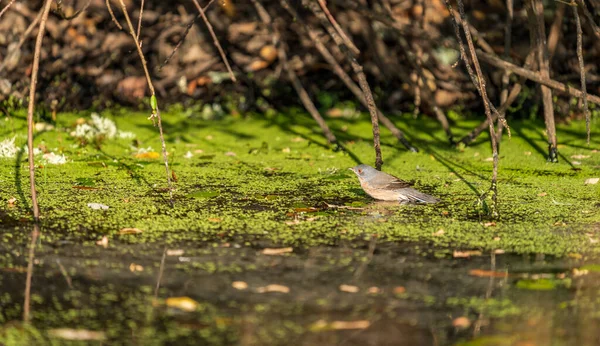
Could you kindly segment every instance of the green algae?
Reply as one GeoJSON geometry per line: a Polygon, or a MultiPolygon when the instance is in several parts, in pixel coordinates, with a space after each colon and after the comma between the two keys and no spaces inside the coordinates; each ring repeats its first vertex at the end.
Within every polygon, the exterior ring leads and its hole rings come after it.
{"type": "MultiPolygon", "coordinates": [[[[36,172],[44,232],[43,242],[55,242],[66,238],[93,242],[103,236],[118,237],[120,228],[134,227],[144,231],[138,235],[125,237],[128,242],[155,242],[212,241],[237,237],[267,240],[285,245],[328,245],[375,235],[382,241],[426,242],[438,246],[560,255],[585,252],[597,253],[600,248],[594,240],[600,220],[599,185],[586,185],[584,180],[597,176],[600,154],[592,149],[599,145],[595,139],[590,147],[585,145],[585,124],[580,122],[558,126],[561,160],[558,164],[547,163],[544,156],[545,140],[542,133],[542,124],[528,121],[511,123],[513,137],[502,141],[499,180],[499,219],[491,219],[477,198],[488,189],[492,166],[489,145],[484,136],[473,145],[459,149],[448,147],[438,125],[432,120],[403,115],[398,125],[409,134],[421,151],[415,154],[404,150],[387,131],[382,131],[384,170],[414,183],[417,188],[441,198],[442,203],[425,206],[379,206],[367,197],[348,168],[360,162],[371,163],[373,157],[368,117],[349,120],[330,119],[331,126],[348,151],[333,151],[315,128],[310,118],[296,113],[293,118],[279,115],[205,121],[174,114],[164,114],[167,145],[174,177],[174,207],[169,206],[164,167],[160,158],[135,158],[137,149],[151,147],[154,152],[161,153],[157,131],[144,115],[122,111],[102,115],[114,119],[120,131],[134,132],[137,138],[104,140],[99,146],[82,146],[68,135],[77,117],[73,114],[59,114],[55,130],[36,134],[36,143],[43,143],[46,149],[65,155],[70,162],[63,165],[47,164],[36,172]],[[87,203],[100,203],[110,206],[106,211],[92,210],[87,203]],[[318,213],[296,213],[295,208],[318,208],[318,213]],[[326,205],[356,207],[346,209],[326,205]]],[[[27,162],[3,158],[0,167],[0,214],[4,224],[19,228],[27,226],[18,220],[30,218],[27,162]],[[17,198],[16,206],[7,206],[6,200],[17,198]]],[[[12,128],[22,128],[25,122],[22,114],[1,122],[2,139],[16,135],[18,145],[26,141],[22,134],[12,133],[12,128]]],[[[469,131],[477,122],[457,119],[453,128],[458,136],[469,131]]],[[[20,235],[5,231],[1,239],[20,235]]]]}

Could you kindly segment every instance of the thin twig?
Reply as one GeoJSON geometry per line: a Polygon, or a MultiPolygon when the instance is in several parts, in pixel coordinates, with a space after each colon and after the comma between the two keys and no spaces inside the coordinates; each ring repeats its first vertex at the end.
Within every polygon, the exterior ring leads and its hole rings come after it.
{"type": "Polygon", "coordinates": [[[60,270],[62,275],[65,277],[65,280],[70,288],[72,289],[73,288],[72,284],[72,280],[65,268],[60,261],[60,259],[56,259],[56,262],[59,267],[60,270]]]}
{"type": "Polygon", "coordinates": [[[106,0],[106,4],[107,8],[112,20],[118,28],[119,30],[123,30],[122,26],[120,24],[117,20],[110,4],[110,0],[106,0]]]}
{"type": "Polygon", "coordinates": [[[136,36],[139,41],[140,36],[142,23],[144,6],[144,0],[141,0],[140,11],[138,19],[137,33],[136,36]]]}
{"type": "Polygon", "coordinates": [[[40,213],[35,186],[35,167],[33,145],[33,132],[34,122],[33,118],[35,107],[35,100],[38,75],[42,43],[46,28],[46,24],[51,5],[53,0],[46,0],[46,1],[42,10],[42,15],[35,46],[34,57],[32,65],[32,69],[30,85],[30,90],[27,119],[28,123],[28,138],[27,142],[28,148],[28,153],[30,180],[30,185],[34,222],[39,224],[39,219],[40,213]]]}
{"type": "MultiPolygon", "coordinates": [[[[499,114],[504,114],[516,99],[519,94],[526,79],[526,78],[520,76],[519,80],[515,83],[513,87],[509,93],[506,99],[502,104],[498,110],[498,113],[493,113],[493,121],[499,120],[498,119],[499,114]]],[[[481,124],[468,134],[463,137],[459,142],[468,145],[484,131],[489,127],[488,119],[485,119],[481,124]]],[[[529,67],[533,62],[534,55],[531,51],[526,58],[524,66],[529,67]]],[[[484,57],[483,57],[481,52],[477,52],[482,60],[485,61],[484,57]]],[[[501,122],[498,122],[499,126],[500,126],[501,122]]]]}
{"type": "MultiPolygon", "coordinates": [[[[136,35],[125,4],[122,0],[120,0],[121,8],[127,22],[130,34],[134,40],[143,68],[151,94],[151,99],[155,101],[156,99],[156,94],[147,66],[146,60],[136,35]]],[[[156,104],[152,104],[153,111],[151,118],[156,118],[159,131],[162,148],[162,152],[166,173],[171,207],[173,204],[173,195],[171,177],[169,169],[167,153],[162,124],[162,120],[157,102],[156,104]]]]}
{"type": "MultiPolygon", "coordinates": [[[[457,35],[457,39],[461,48],[461,56],[469,72],[472,81],[476,81],[475,85],[479,91],[483,101],[486,117],[489,123],[489,128],[493,160],[493,169],[491,181],[492,200],[493,202],[492,215],[497,217],[497,185],[498,163],[498,152],[497,139],[494,127],[494,123],[492,117],[491,103],[487,95],[486,84],[478,59],[464,11],[464,5],[462,0],[457,0],[460,16],[455,17],[453,13],[453,9],[448,0],[445,0],[450,16],[455,27],[455,32],[457,35]],[[456,20],[460,20],[470,53],[470,57],[476,72],[476,78],[470,67],[470,63],[465,51],[456,20]]],[[[482,198],[488,193],[484,193],[482,198]]]]}
{"type": "MultiPolygon", "coordinates": [[[[33,273],[33,269],[35,257],[35,246],[40,233],[39,225],[38,223],[34,223],[32,232],[31,237],[31,241],[29,245],[29,251],[27,271],[25,287],[24,295],[23,312],[23,323],[30,323],[30,312],[31,290],[31,286],[33,273]]],[[[47,3],[51,3],[53,0],[47,0],[47,3]]]]}
{"type": "Polygon", "coordinates": [[[11,0],[0,12],[0,19],[3,15],[10,7],[16,0],[11,0]]]}
{"type": "MultiPolygon", "coordinates": [[[[29,35],[37,25],[41,19],[42,15],[43,15],[43,11],[40,11],[34,20],[32,21],[23,34],[14,50],[8,53],[10,53],[15,52],[20,50],[22,46],[29,36],[29,35]]],[[[0,72],[2,72],[6,66],[6,63],[10,60],[6,56],[0,64],[0,72]]]]}
{"type": "MultiPolygon", "coordinates": [[[[308,6],[313,13],[317,16],[323,26],[327,28],[329,33],[350,64],[359,81],[359,85],[364,95],[371,118],[375,156],[375,165],[376,169],[380,170],[383,163],[381,152],[380,138],[380,134],[377,111],[372,93],[362,66],[358,62],[347,47],[352,44],[350,42],[346,42],[333,30],[331,30],[331,24],[325,15],[317,4],[309,0],[303,0],[303,4],[308,6]]],[[[282,7],[286,8],[290,6],[287,0],[281,0],[282,7]]]]}
{"type": "MultiPolygon", "coordinates": [[[[307,23],[299,17],[296,11],[291,7],[284,8],[289,12],[292,17],[296,18],[296,22],[300,23],[315,45],[315,46],[321,55],[329,64],[332,68],[334,73],[338,76],[346,86],[355,96],[364,107],[368,108],[367,102],[360,88],[345,71],[322,41],[316,31],[316,30],[307,25],[307,23]]],[[[393,122],[387,117],[377,108],[377,115],[382,124],[387,127],[394,136],[409,150],[413,152],[418,152],[418,149],[411,144],[406,138],[403,132],[395,126],[393,122]]]]}
{"type": "Polygon", "coordinates": [[[348,47],[352,52],[353,54],[358,55],[360,54],[360,51],[349,38],[330,12],[324,0],[318,0],[320,6],[322,10],[325,14],[330,22],[337,33],[344,41],[349,43],[348,47]]]}
{"type": "Polygon", "coordinates": [[[62,7],[62,0],[57,0],[56,2],[57,6],[56,10],[54,12],[62,19],[67,20],[71,20],[75,18],[88,8],[91,3],[91,0],[87,0],[89,1],[81,8],[69,16],[66,15],[62,7]]]}
{"type": "MultiPolygon", "coordinates": [[[[573,97],[583,97],[583,92],[578,89],[549,78],[543,77],[539,74],[528,69],[512,64],[497,57],[478,50],[477,53],[482,61],[499,68],[506,69],[520,76],[522,76],[530,80],[538,83],[542,85],[567,94],[573,97]]],[[[600,106],[600,97],[592,94],[587,95],[588,100],[600,106]]]]}
{"type": "MultiPolygon", "coordinates": [[[[512,43],[512,23],[514,15],[513,0],[506,0],[507,14],[505,25],[504,38],[504,50],[503,59],[509,59],[510,55],[510,51],[512,43]]],[[[500,95],[500,105],[504,105],[508,98],[508,88],[511,74],[510,71],[505,70],[502,76],[502,89],[500,95]]],[[[501,121],[497,121],[497,129],[498,147],[502,138],[503,129],[503,125],[501,121]]],[[[491,55],[494,52],[490,52],[491,55]]]]}
{"type": "Polygon", "coordinates": [[[257,11],[263,23],[266,24],[271,32],[273,46],[277,47],[278,57],[294,88],[305,108],[308,111],[319,126],[330,144],[338,143],[337,139],[330,129],[321,115],[293,69],[289,64],[286,51],[286,45],[280,40],[281,36],[279,31],[272,21],[269,15],[263,6],[256,0],[251,0],[257,11]]]}
{"type": "Polygon", "coordinates": [[[595,22],[593,16],[588,9],[584,1],[582,0],[577,0],[577,4],[582,10],[586,18],[588,23],[592,29],[594,33],[597,38],[600,38],[600,28],[595,22]]]}
{"type": "Polygon", "coordinates": [[[573,7],[572,7],[576,25],[577,39],[577,54],[580,72],[581,87],[585,118],[586,122],[587,144],[588,146],[590,143],[591,132],[590,127],[590,114],[588,105],[587,92],[585,70],[584,60],[583,55],[583,41],[582,36],[583,36],[580,18],[578,12],[578,8],[574,0],[572,0],[573,7]]]}
{"type": "MultiPolygon", "coordinates": [[[[159,71],[166,65],[178,50],[179,48],[183,43],[185,39],[189,33],[195,22],[199,20],[202,17],[200,13],[190,21],[186,26],[186,28],[183,34],[177,43],[173,50],[165,60],[158,68],[159,71]]],[[[206,11],[209,7],[215,0],[211,0],[203,9],[205,13],[206,11]]]]}
{"type": "MultiPolygon", "coordinates": [[[[539,73],[542,78],[550,78],[550,70],[544,18],[544,6],[541,0],[530,0],[526,2],[526,9],[528,14],[531,37],[531,44],[536,50],[536,54],[538,63],[539,73]]],[[[543,108],[547,134],[548,138],[548,162],[558,162],[558,156],[556,132],[551,89],[544,85],[540,86],[542,96],[543,108]]]]}
{"type": "Polygon", "coordinates": [[[225,54],[213,29],[213,28],[205,14],[203,9],[198,2],[198,0],[193,0],[196,7],[207,27],[212,38],[213,38],[213,42],[215,46],[219,52],[224,63],[225,64],[230,76],[230,79],[234,82],[236,82],[236,78],[231,68],[227,58],[225,54]]]}
{"type": "Polygon", "coordinates": [[[167,252],[167,248],[165,248],[163,252],[159,269],[159,273],[158,275],[154,293],[154,299],[156,300],[158,296],[158,293],[162,279],[163,274],[164,270],[164,266],[167,252]]]}

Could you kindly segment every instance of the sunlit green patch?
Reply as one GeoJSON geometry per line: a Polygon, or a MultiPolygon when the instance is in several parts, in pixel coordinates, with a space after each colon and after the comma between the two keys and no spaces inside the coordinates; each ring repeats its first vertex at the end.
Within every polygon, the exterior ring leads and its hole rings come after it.
{"type": "MultiPolygon", "coordinates": [[[[474,248],[486,251],[498,249],[510,252],[562,255],[569,253],[596,253],[600,250],[595,233],[600,227],[599,184],[585,184],[586,179],[599,176],[600,154],[592,149],[599,143],[593,136],[591,146],[585,145],[585,123],[576,122],[558,127],[561,157],[558,164],[547,163],[544,155],[546,147],[542,124],[531,121],[511,122],[512,138],[502,138],[499,180],[499,218],[489,216],[490,196],[482,204],[478,198],[488,190],[492,167],[490,147],[485,133],[472,145],[457,149],[449,146],[437,122],[429,118],[401,115],[393,119],[420,150],[419,154],[407,152],[387,130],[382,129],[382,147],[385,171],[414,183],[416,188],[440,198],[441,203],[424,206],[378,206],[362,190],[355,176],[347,168],[361,163],[374,164],[370,125],[367,114],[358,118],[328,119],[329,124],[348,152],[338,151],[327,143],[310,117],[300,113],[260,115],[209,121],[179,114],[163,114],[173,191],[173,208],[170,203],[165,168],[160,155],[153,158],[135,158],[141,151],[162,152],[158,132],[145,115],[115,110],[101,115],[115,121],[118,131],[135,133],[135,138],[112,138],[84,146],[69,135],[79,114],[58,114],[55,130],[36,134],[36,144],[44,143],[46,150],[65,155],[69,162],[62,165],[47,165],[36,171],[45,242],[52,243],[66,238],[81,241],[96,241],[103,236],[117,236],[120,229],[133,226],[144,232],[126,241],[145,243],[149,242],[216,241],[233,237],[264,240],[283,245],[332,245],[376,235],[379,241],[425,242],[438,247],[474,248]],[[109,206],[109,210],[92,210],[87,203],[101,203],[109,206]]],[[[1,160],[0,169],[0,216],[7,224],[27,226],[22,220],[30,219],[27,161],[17,158],[1,160]],[[14,197],[17,201],[10,206],[5,202],[14,197]]],[[[0,123],[0,139],[16,137],[18,147],[25,144],[24,133],[12,132],[25,126],[24,112],[0,123]]],[[[457,138],[476,126],[477,122],[455,115],[453,129],[457,138]]],[[[28,232],[2,232],[2,240],[24,241],[28,232]]]]}

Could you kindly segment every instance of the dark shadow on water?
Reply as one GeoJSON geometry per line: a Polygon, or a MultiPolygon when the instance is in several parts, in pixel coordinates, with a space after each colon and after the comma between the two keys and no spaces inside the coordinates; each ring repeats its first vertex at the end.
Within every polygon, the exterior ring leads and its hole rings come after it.
{"type": "MultiPolygon", "coordinates": [[[[94,331],[104,338],[106,344],[247,345],[452,345],[462,342],[507,339],[535,344],[595,345],[600,333],[594,326],[598,307],[598,275],[574,275],[574,269],[594,268],[598,261],[545,256],[483,253],[466,258],[456,258],[455,249],[430,247],[426,244],[381,242],[371,234],[359,241],[340,240],[339,246],[284,249],[280,255],[267,255],[279,245],[248,238],[189,244],[127,244],[113,238],[107,247],[79,245],[56,247],[37,245],[35,275],[31,289],[31,327],[40,331],[35,344],[49,343],[50,330],[65,328],[94,331]],[[85,318],[72,318],[76,313],[85,313],[85,318]],[[554,316],[544,320],[538,316],[554,316]]],[[[19,332],[24,295],[23,282],[26,278],[27,257],[9,250],[17,245],[3,243],[0,247],[0,271],[2,275],[4,331],[19,332]]]]}

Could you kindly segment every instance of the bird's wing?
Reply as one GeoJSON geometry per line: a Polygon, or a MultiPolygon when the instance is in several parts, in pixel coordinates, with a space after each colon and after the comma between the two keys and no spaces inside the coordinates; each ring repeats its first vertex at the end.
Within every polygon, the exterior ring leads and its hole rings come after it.
{"type": "Polygon", "coordinates": [[[396,177],[383,172],[370,184],[374,187],[379,189],[394,190],[405,188],[412,186],[411,184],[396,177]]]}

